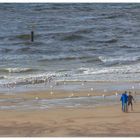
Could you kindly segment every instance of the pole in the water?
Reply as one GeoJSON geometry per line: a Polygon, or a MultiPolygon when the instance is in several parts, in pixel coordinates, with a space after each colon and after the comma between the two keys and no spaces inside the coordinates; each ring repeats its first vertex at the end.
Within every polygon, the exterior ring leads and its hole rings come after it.
{"type": "Polygon", "coordinates": [[[31,31],[31,42],[34,42],[34,31],[31,31]]]}

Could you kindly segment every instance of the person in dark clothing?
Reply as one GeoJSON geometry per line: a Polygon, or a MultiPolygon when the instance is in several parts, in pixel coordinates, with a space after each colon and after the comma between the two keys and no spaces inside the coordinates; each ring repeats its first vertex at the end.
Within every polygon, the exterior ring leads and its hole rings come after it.
{"type": "Polygon", "coordinates": [[[131,92],[129,92],[128,99],[128,108],[130,104],[131,106],[131,111],[133,111],[133,103],[134,99],[132,95],[131,96],[131,92]]]}

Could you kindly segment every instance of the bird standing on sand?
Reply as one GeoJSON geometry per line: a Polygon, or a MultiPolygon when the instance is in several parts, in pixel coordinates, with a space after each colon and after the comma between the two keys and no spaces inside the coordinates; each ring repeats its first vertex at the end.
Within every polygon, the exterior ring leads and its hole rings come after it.
{"type": "Polygon", "coordinates": [[[118,96],[118,93],[116,91],[115,95],[118,96]]]}
{"type": "Polygon", "coordinates": [[[38,100],[40,98],[36,96],[35,99],[38,100]]]}
{"type": "Polygon", "coordinates": [[[73,92],[69,97],[70,98],[74,96],[73,92]]]}
{"type": "MultiPolygon", "coordinates": [[[[105,98],[105,95],[103,93],[102,97],[105,98]]],[[[104,88],[104,92],[107,92],[106,88],[105,90],[104,88]]]]}
{"type": "Polygon", "coordinates": [[[54,93],[52,90],[53,90],[53,86],[51,85],[50,84],[51,91],[50,94],[53,95],[54,93]]]}
{"type": "Polygon", "coordinates": [[[84,86],[84,82],[83,81],[81,85],[84,86]]]}
{"type": "Polygon", "coordinates": [[[93,88],[91,88],[91,91],[93,91],[93,88]]]}
{"type": "Polygon", "coordinates": [[[105,90],[104,88],[104,92],[107,92],[106,88],[105,90]]]}
{"type": "Polygon", "coordinates": [[[91,96],[89,93],[88,96],[91,96]]]}

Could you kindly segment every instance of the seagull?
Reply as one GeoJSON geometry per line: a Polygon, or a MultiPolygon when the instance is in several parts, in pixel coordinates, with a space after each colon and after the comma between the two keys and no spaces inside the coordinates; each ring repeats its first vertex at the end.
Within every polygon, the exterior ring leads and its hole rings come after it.
{"type": "Polygon", "coordinates": [[[40,98],[36,96],[35,99],[38,100],[40,98]]]}
{"type": "Polygon", "coordinates": [[[81,85],[84,86],[84,85],[83,81],[81,85]]]}
{"type": "Polygon", "coordinates": [[[67,82],[64,82],[64,86],[66,83],[67,82]]]}
{"type": "Polygon", "coordinates": [[[90,96],[90,94],[87,95],[90,96]]]}
{"type": "Polygon", "coordinates": [[[70,98],[74,96],[73,92],[69,97],[70,98]]]}
{"type": "Polygon", "coordinates": [[[51,88],[53,88],[52,84],[50,87],[51,88]]]}
{"type": "Polygon", "coordinates": [[[91,91],[93,91],[93,88],[91,88],[91,91]]]}
{"type": "Polygon", "coordinates": [[[107,92],[106,88],[105,90],[104,88],[104,92],[107,92]]]}
{"type": "Polygon", "coordinates": [[[105,95],[103,93],[102,97],[105,98],[105,95]]]}
{"type": "Polygon", "coordinates": [[[57,82],[55,82],[55,86],[59,85],[59,83],[57,82]]]}
{"type": "Polygon", "coordinates": [[[118,95],[117,91],[115,95],[118,96],[118,95]]]}
{"type": "Polygon", "coordinates": [[[54,94],[51,90],[50,94],[53,95],[54,94]]]}
{"type": "Polygon", "coordinates": [[[132,89],[134,89],[134,86],[132,86],[132,89]]]}

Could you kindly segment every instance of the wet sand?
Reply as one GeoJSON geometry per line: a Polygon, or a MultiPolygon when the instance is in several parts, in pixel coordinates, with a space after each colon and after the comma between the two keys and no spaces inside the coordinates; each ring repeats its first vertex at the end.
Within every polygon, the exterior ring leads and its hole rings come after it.
{"type": "Polygon", "coordinates": [[[101,137],[108,136],[106,137],[115,136],[119,137],[126,136],[140,136],[140,103],[136,102],[134,107],[134,111],[133,112],[129,111],[128,113],[123,113],[120,108],[122,107],[119,105],[104,106],[100,106],[93,108],[56,108],[45,110],[27,110],[29,109],[22,111],[10,110],[6,110],[0,111],[0,137],[36,137],[94,137],[96,136],[101,137]]]}
{"type": "Polygon", "coordinates": [[[113,90],[115,91],[109,91],[103,92],[105,91],[98,91],[100,90],[96,91],[95,90],[93,91],[69,91],[59,90],[55,90],[51,91],[47,90],[48,91],[31,91],[27,92],[13,93],[8,94],[2,93],[0,93],[0,99],[5,99],[9,98],[10,99],[21,98],[26,100],[27,98],[27,100],[34,99],[37,97],[40,99],[59,99],[73,97],[81,97],[96,96],[102,96],[104,94],[105,96],[116,95],[116,93],[120,94],[124,91],[118,91],[120,92],[113,90]]]}

